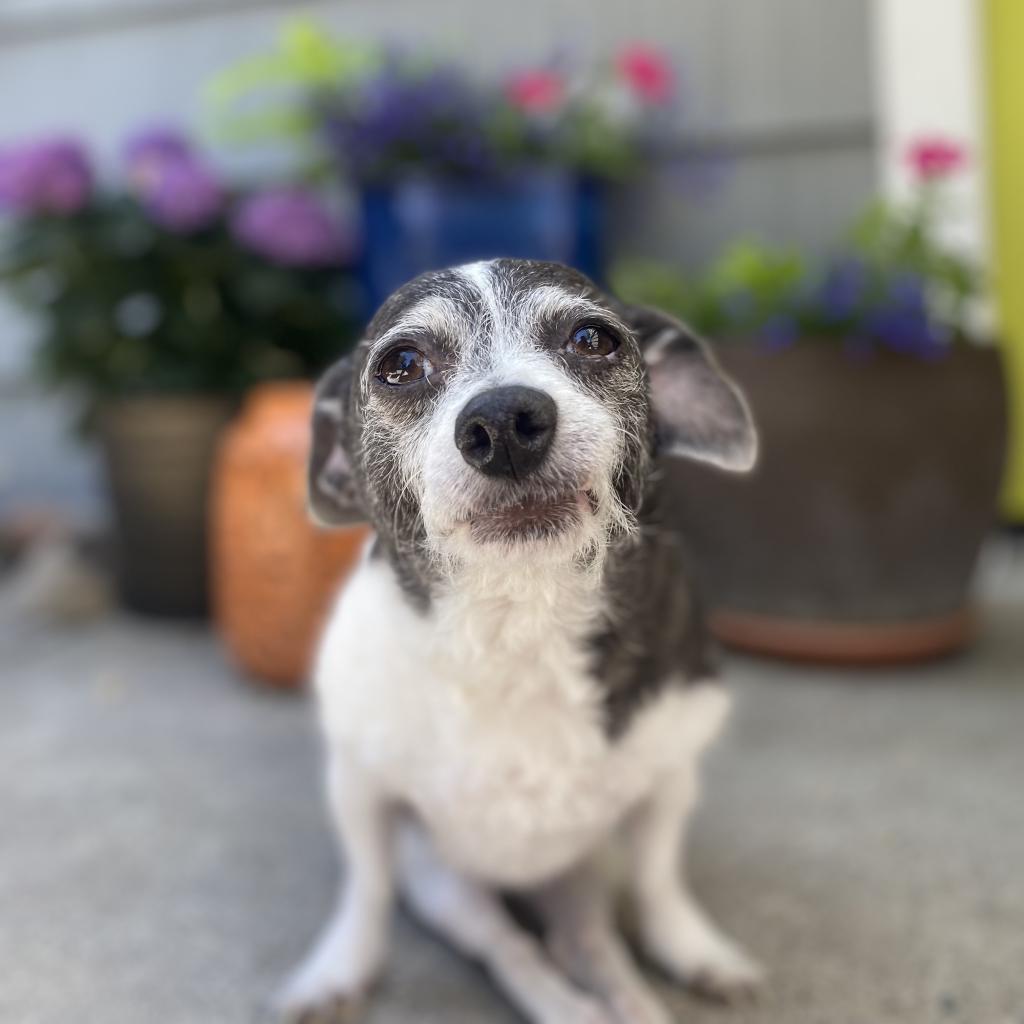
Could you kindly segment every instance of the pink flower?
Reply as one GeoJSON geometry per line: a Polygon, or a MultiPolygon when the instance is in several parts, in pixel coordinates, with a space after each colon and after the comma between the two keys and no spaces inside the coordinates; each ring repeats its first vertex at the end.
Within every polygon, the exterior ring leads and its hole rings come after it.
{"type": "Polygon", "coordinates": [[[927,181],[948,176],[962,168],[967,161],[967,153],[964,147],[945,138],[935,137],[919,139],[909,146],[906,153],[907,162],[920,180],[927,181]]]}
{"type": "Polygon", "coordinates": [[[565,84],[562,78],[554,72],[543,70],[523,72],[511,78],[506,85],[506,95],[511,103],[527,114],[542,114],[551,113],[563,103],[565,95],[565,84]]]}
{"type": "Polygon", "coordinates": [[[648,103],[660,105],[670,102],[675,86],[675,75],[669,60],[662,52],[647,44],[635,43],[623,48],[616,57],[615,64],[617,71],[639,98],[648,103]]]}

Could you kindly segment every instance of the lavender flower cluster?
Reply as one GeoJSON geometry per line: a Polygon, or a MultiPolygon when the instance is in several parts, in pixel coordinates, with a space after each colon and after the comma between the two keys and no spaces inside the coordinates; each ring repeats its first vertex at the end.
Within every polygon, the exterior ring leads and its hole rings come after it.
{"type": "Polygon", "coordinates": [[[172,129],[158,127],[141,133],[129,139],[124,148],[124,165],[130,185],[156,224],[174,233],[189,234],[211,226],[221,216],[225,196],[218,178],[206,163],[193,149],[186,138],[172,129]]]}
{"type": "MultiPolygon", "coordinates": [[[[351,236],[314,193],[298,187],[275,188],[232,196],[222,180],[182,132],[160,125],[132,136],[123,147],[123,166],[129,191],[156,226],[172,234],[191,236],[226,224],[237,242],[256,255],[277,264],[295,267],[335,266],[351,254],[351,236]]],[[[0,147],[0,210],[23,218],[45,216],[70,217],[99,201],[92,164],[82,143],[62,137],[0,147]]]]}
{"type": "Polygon", "coordinates": [[[26,213],[66,215],[79,211],[89,200],[93,187],[93,172],[84,148],[74,139],[58,137],[50,139],[37,140],[9,149],[0,149],[0,208],[26,213]]]}

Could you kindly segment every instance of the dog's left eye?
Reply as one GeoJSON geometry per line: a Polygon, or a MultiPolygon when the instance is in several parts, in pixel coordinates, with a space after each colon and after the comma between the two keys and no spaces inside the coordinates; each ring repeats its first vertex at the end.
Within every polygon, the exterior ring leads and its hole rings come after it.
{"type": "Polygon", "coordinates": [[[566,350],[575,355],[583,357],[605,357],[611,355],[619,346],[618,340],[609,333],[593,325],[588,325],[579,328],[574,332],[566,345],[566,350]]]}
{"type": "Polygon", "coordinates": [[[421,380],[429,376],[433,368],[428,358],[418,349],[406,346],[393,349],[384,355],[378,365],[376,376],[381,382],[391,386],[397,386],[421,380]]]}

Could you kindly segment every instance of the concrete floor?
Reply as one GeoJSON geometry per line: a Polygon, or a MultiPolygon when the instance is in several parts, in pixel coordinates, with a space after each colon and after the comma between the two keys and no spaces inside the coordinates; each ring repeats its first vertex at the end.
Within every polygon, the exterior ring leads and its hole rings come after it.
{"type": "MultiPolygon", "coordinates": [[[[0,1016],[2,1024],[230,1024],[257,1020],[268,994],[301,954],[332,903],[336,867],[320,804],[315,735],[307,701],[257,692],[236,679],[205,632],[118,620],[78,631],[49,634],[17,622],[0,622],[0,1016]]],[[[696,829],[692,864],[697,889],[724,924],[773,969],[758,1006],[729,1011],[673,995],[681,1020],[693,1024],[1024,1024],[1024,566],[1009,572],[1004,558],[987,586],[984,633],[973,654],[931,668],[874,674],[825,671],[731,659],[728,672],[739,698],[735,725],[710,762],[708,799],[696,829]]],[[[478,972],[402,920],[390,972],[366,1024],[509,1022],[516,1020],[478,972]]]]}

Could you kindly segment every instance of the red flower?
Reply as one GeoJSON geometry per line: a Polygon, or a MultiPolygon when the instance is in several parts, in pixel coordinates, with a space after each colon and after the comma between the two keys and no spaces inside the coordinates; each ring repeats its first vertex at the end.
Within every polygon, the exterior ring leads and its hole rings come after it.
{"type": "Polygon", "coordinates": [[[964,147],[945,138],[936,137],[918,139],[907,148],[906,157],[908,163],[918,178],[925,181],[945,177],[961,169],[967,161],[967,153],[964,147]]]}
{"type": "Polygon", "coordinates": [[[615,62],[618,73],[624,78],[631,88],[643,101],[658,105],[667,103],[672,97],[675,85],[675,76],[670,62],[662,52],[646,44],[636,43],[624,47],[619,53],[615,62]]]}
{"type": "Polygon", "coordinates": [[[506,95],[511,103],[526,113],[535,114],[549,113],[561,106],[565,96],[565,84],[562,78],[554,72],[543,70],[523,72],[510,79],[506,87],[506,95]]]}

